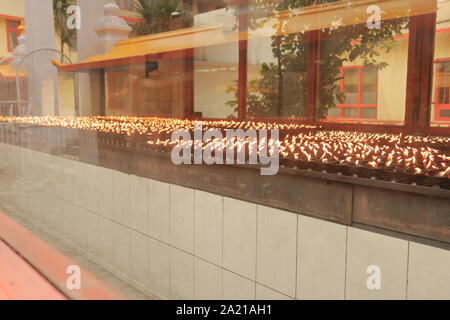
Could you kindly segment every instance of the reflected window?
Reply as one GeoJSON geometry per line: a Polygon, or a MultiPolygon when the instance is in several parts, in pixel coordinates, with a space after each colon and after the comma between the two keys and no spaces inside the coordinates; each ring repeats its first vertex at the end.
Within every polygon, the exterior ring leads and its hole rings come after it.
{"type": "Polygon", "coordinates": [[[341,77],[340,86],[344,96],[344,102],[341,104],[336,104],[337,108],[332,108],[329,113],[329,118],[352,119],[377,119],[377,101],[378,79],[378,70],[374,67],[352,66],[354,67],[343,67],[341,70],[341,77]]]}
{"type": "Polygon", "coordinates": [[[433,100],[431,114],[431,127],[448,127],[450,124],[450,46],[450,1],[438,1],[438,8],[436,20],[436,34],[434,54],[435,62],[433,90],[433,100]]]}
{"type": "Polygon", "coordinates": [[[122,9],[131,10],[133,9],[133,4],[134,0],[117,0],[117,2],[118,6],[122,9]]]}
{"type": "Polygon", "coordinates": [[[447,61],[437,62],[436,75],[436,96],[435,119],[438,121],[446,121],[450,120],[450,59],[447,61]]]}
{"type": "Polygon", "coordinates": [[[19,27],[20,25],[20,21],[11,20],[7,20],[7,31],[8,47],[8,51],[11,52],[14,50],[18,43],[18,39],[20,32],[19,27]]]}
{"type": "Polygon", "coordinates": [[[248,45],[248,75],[247,118],[304,118],[306,114],[307,70],[306,62],[308,49],[305,33],[286,34],[279,36],[270,28],[270,23],[263,28],[252,31],[248,45]]]}
{"type": "Polygon", "coordinates": [[[319,98],[316,115],[317,119],[325,119],[335,122],[349,122],[400,125],[404,123],[405,116],[409,41],[409,17],[383,20],[380,29],[369,30],[365,24],[344,24],[338,27],[320,30],[320,56],[315,59],[319,62],[320,75],[319,98]]]}
{"type": "Polygon", "coordinates": [[[238,55],[239,49],[237,40],[236,19],[236,14],[233,10],[220,9],[196,15],[194,20],[194,24],[199,30],[203,30],[201,36],[206,46],[194,48],[193,64],[194,72],[193,76],[194,96],[194,108],[193,112],[195,117],[212,118],[237,118],[237,110],[238,64],[239,59],[238,55]]]}

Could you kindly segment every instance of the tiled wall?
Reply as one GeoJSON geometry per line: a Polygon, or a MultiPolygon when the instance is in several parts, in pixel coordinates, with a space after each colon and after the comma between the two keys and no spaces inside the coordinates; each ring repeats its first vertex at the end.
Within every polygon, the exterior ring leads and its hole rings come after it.
{"type": "Polygon", "coordinates": [[[450,251],[440,249],[254,204],[152,180],[8,145],[2,144],[0,148],[0,192],[3,197],[8,196],[13,207],[31,220],[69,241],[108,268],[162,298],[175,299],[379,299],[450,298],[450,251]],[[368,290],[366,283],[369,276],[366,271],[369,265],[378,265],[381,271],[381,290],[368,290]]]}

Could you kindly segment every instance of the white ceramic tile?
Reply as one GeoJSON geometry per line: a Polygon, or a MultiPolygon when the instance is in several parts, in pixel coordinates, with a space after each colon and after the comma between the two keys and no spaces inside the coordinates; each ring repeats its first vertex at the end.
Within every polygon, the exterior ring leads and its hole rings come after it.
{"type": "Polygon", "coordinates": [[[38,188],[34,189],[30,192],[25,195],[24,211],[26,216],[29,217],[30,220],[35,221],[39,221],[40,208],[42,195],[42,191],[38,188]]]}
{"type": "Polygon", "coordinates": [[[410,242],[409,253],[408,284],[408,299],[419,300],[426,300],[430,299],[439,300],[450,300],[450,250],[441,249],[412,242],[410,242]]]}
{"type": "Polygon", "coordinates": [[[194,252],[196,256],[211,262],[217,265],[222,265],[222,229],[223,209],[222,197],[212,194],[200,191],[195,191],[195,225],[194,252]]]}
{"type": "Polygon", "coordinates": [[[255,300],[255,282],[249,280],[224,269],[223,272],[223,300],[255,300]]]}
{"type": "Polygon", "coordinates": [[[86,190],[85,195],[84,202],[87,209],[93,212],[98,213],[98,204],[99,188],[102,184],[102,181],[99,180],[98,173],[98,166],[91,165],[86,163],[85,168],[85,183],[84,185],[86,190]]]}
{"type": "Polygon", "coordinates": [[[64,236],[64,213],[67,209],[67,207],[71,204],[66,201],[60,198],[57,198],[51,210],[53,215],[54,223],[54,228],[57,233],[58,234],[64,236]]]}
{"type": "Polygon", "coordinates": [[[42,223],[41,209],[42,203],[42,195],[44,191],[41,190],[36,188],[33,192],[28,195],[26,210],[27,210],[29,219],[38,223],[42,223]]]}
{"type": "Polygon", "coordinates": [[[89,253],[95,257],[98,257],[100,253],[100,246],[99,248],[100,240],[100,227],[99,216],[91,212],[87,212],[86,217],[86,246],[84,249],[88,251],[89,253]]]}
{"type": "Polygon", "coordinates": [[[190,300],[194,299],[194,257],[187,253],[181,251],[175,248],[170,248],[170,279],[171,299],[178,300],[190,300]]]}
{"type": "Polygon", "coordinates": [[[149,264],[148,285],[148,289],[153,293],[161,298],[166,299],[170,298],[170,248],[168,245],[156,240],[149,238],[148,242],[149,244],[149,264]]]}
{"type": "Polygon", "coordinates": [[[295,297],[296,285],[296,264],[297,242],[297,215],[287,212],[262,206],[258,206],[257,247],[257,282],[267,286],[285,294],[291,297],[295,297]]]}
{"type": "Polygon", "coordinates": [[[86,208],[85,201],[86,196],[85,181],[85,175],[86,175],[84,163],[78,161],[74,161],[73,164],[72,187],[72,199],[75,204],[84,208],[86,208]]]}
{"type": "Polygon", "coordinates": [[[88,212],[82,208],[76,207],[75,208],[77,222],[75,224],[77,230],[76,231],[76,244],[81,248],[85,248],[86,246],[86,234],[87,216],[88,212]]]}
{"type": "Polygon", "coordinates": [[[53,160],[53,156],[45,153],[44,152],[41,156],[42,162],[43,167],[44,177],[42,184],[42,187],[45,191],[50,192],[52,191],[52,182],[54,178],[54,171],[52,165],[53,160]]]}
{"type": "Polygon", "coordinates": [[[99,216],[99,230],[100,228],[99,237],[99,252],[98,259],[107,265],[113,268],[114,262],[114,223],[110,220],[99,216]]]}
{"type": "Polygon", "coordinates": [[[73,176],[75,175],[74,168],[74,161],[73,161],[69,159],[63,159],[61,162],[62,177],[60,182],[60,186],[62,190],[63,199],[67,200],[68,201],[73,202],[73,191],[74,187],[73,182],[73,176]]]}
{"type": "Polygon", "coordinates": [[[141,177],[133,176],[133,174],[130,178],[130,218],[131,228],[148,235],[149,220],[148,211],[148,186],[147,179],[141,177]]]}
{"type": "Polygon", "coordinates": [[[64,217],[65,230],[67,231],[67,236],[69,240],[77,246],[81,248],[85,248],[86,232],[86,212],[81,208],[72,204],[68,204],[64,217]]]}
{"type": "MultiPolygon", "coordinates": [[[[39,164],[41,168],[42,172],[42,179],[39,187],[46,191],[48,190],[48,181],[50,173],[48,169],[48,162],[49,164],[48,158],[48,154],[46,153],[40,153],[39,156],[39,164]]],[[[12,168],[11,175],[15,177],[15,170],[16,169],[12,168]]],[[[17,156],[15,154],[11,154],[12,160],[16,161],[15,157],[17,156]]]]}
{"type": "Polygon", "coordinates": [[[256,236],[257,214],[257,205],[246,202],[228,198],[224,198],[223,236],[224,240],[223,247],[223,266],[228,269],[249,279],[255,280],[256,266],[256,236]]]}
{"type": "Polygon", "coordinates": [[[193,254],[194,238],[194,190],[174,185],[170,185],[170,244],[175,247],[193,254]]]}
{"type": "Polygon", "coordinates": [[[51,194],[57,195],[58,193],[57,186],[58,188],[58,178],[60,167],[61,158],[57,156],[52,156],[49,165],[50,176],[48,190],[51,194]]]}
{"type": "Polygon", "coordinates": [[[407,241],[371,232],[349,227],[348,232],[347,259],[346,284],[346,299],[406,299],[406,294],[407,262],[408,247],[407,241]],[[376,275],[367,273],[369,266],[379,267],[380,275],[381,290],[369,289],[367,284],[368,279],[373,280],[376,275]]]}
{"type": "Polygon", "coordinates": [[[292,298],[281,293],[261,285],[257,283],[256,286],[256,300],[293,300],[292,298]]]}
{"type": "MultiPolygon", "coordinates": [[[[23,149],[22,150],[22,175],[21,179],[26,182],[30,182],[30,150],[25,148],[23,149]]],[[[0,171],[2,170],[2,166],[1,165],[2,161],[2,157],[0,154],[0,171]]],[[[2,150],[0,146],[0,153],[2,153],[2,150]]]]}
{"type": "Polygon", "coordinates": [[[34,160],[35,160],[32,165],[32,179],[31,179],[33,184],[38,187],[42,187],[42,183],[44,180],[44,169],[42,163],[42,153],[38,152],[34,152],[34,160]]]}
{"type": "Polygon", "coordinates": [[[25,159],[25,150],[27,150],[23,148],[19,148],[18,153],[18,160],[19,160],[17,164],[18,169],[17,174],[17,178],[23,180],[24,172],[24,164],[26,160],[25,159]]]}
{"type": "Polygon", "coordinates": [[[65,159],[60,157],[56,157],[56,160],[54,164],[54,183],[53,190],[52,190],[55,195],[63,199],[65,195],[64,190],[64,185],[65,173],[63,169],[65,169],[63,167],[65,163],[65,159]]]}
{"type": "Polygon", "coordinates": [[[150,236],[163,242],[169,244],[170,216],[170,184],[148,179],[148,183],[149,191],[148,195],[149,215],[149,234],[150,236]]]}
{"type": "Polygon", "coordinates": [[[145,288],[149,287],[148,286],[149,260],[149,255],[148,236],[144,235],[133,230],[131,230],[131,271],[130,275],[131,279],[135,281],[145,288]]]}
{"type": "Polygon", "coordinates": [[[346,242],[347,230],[346,226],[336,224],[313,218],[303,216],[299,216],[298,227],[298,258],[297,281],[297,299],[318,300],[329,299],[333,300],[345,298],[345,273],[346,251],[346,242]]]}
{"type": "Polygon", "coordinates": [[[114,171],[108,168],[98,167],[98,178],[100,182],[101,180],[101,185],[99,189],[98,200],[98,210],[99,214],[105,217],[113,219],[113,203],[112,199],[113,195],[113,181],[114,171]]]}
{"type": "Polygon", "coordinates": [[[131,258],[131,254],[130,250],[131,246],[131,238],[130,229],[114,222],[114,267],[117,271],[126,276],[130,276],[131,258]]]}
{"type": "Polygon", "coordinates": [[[44,191],[40,193],[40,198],[38,203],[38,207],[36,207],[36,212],[39,216],[39,221],[47,227],[45,228],[53,229],[54,225],[53,216],[53,212],[54,202],[56,201],[54,196],[47,192],[44,191]]]}
{"type": "Polygon", "coordinates": [[[112,199],[113,205],[113,220],[125,226],[130,227],[130,180],[129,175],[118,171],[114,171],[113,178],[113,195],[112,199]]]}
{"type": "Polygon", "coordinates": [[[222,300],[222,269],[217,266],[205,261],[195,257],[194,265],[195,293],[195,299],[200,300],[222,300]]]}

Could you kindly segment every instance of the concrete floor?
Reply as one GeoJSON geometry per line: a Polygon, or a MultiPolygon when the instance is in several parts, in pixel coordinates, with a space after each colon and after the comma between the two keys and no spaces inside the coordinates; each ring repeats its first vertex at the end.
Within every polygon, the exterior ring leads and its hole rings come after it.
{"type": "Polygon", "coordinates": [[[158,298],[137,287],[108,270],[91,259],[79,250],[73,247],[66,241],[49,233],[21,217],[25,214],[19,211],[23,210],[23,206],[18,205],[19,198],[23,198],[23,193],[26,192],[28,196],[32,196],[33,192],[39,191],[36,187],[13,178],[0,170],[0,210],[9,216],[21,225],[29,230],[35,235],[55,248],[81,266],[87,269],[105,282],[124,296],[133,300],[155,300],[158,298]]]}

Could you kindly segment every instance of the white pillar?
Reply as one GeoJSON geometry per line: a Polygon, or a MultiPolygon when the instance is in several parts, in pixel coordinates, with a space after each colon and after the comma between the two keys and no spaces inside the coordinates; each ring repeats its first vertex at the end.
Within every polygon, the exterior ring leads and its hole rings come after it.
{"type": "MultiPolygon", "coordinates": [[[[104,4],[110,1],[106,0],[78,0],[77,4],[80,6],[81,16],[81,27],[78,31],[77,48],[78,60],[81,61],[98,54],[97,45],[97,33],[95,31],[99,21],[104,14],[104,4]]],[[[99,111],[98,105],[98,99],[93,99],[93,93],[91,89],[91,81],[99,81],[95,75],[91,75],[87,72],[79,72],[76,74],[78,81],[78,92],[79,114],[85,116],[98,115],[99,111]]]]}
{"type": "MultiPolygon", "coordinates": [[[[131,29],[125,21],[118,16],[118,7],[113,0],[77,0],[81,10],[81,28],[78,32],[78,56],[79,60],[83,60],[95,55],[105,54],[117,44],[117,42],[128,37],[131,29]]],[[[80,115],[86,116],[93,115],[98,115],[100,110],[100,105],[104,101],[99,97],[98,82],[102,80],[101,74],[97,73],[79,72],[78,77],[80,115]]]]}
{"type": "Polygon", "coordinates": [[[131,31],[131,27],[127,24],[125,20],[119,17],[119,8],[117,4],[113,2],[111,2],[104,5],[104,17],[100,21],[98,25],[96,30],[98,37],[98,49],[100,53],[106,53],[110,51],[120,40],[127,39],[131,31]]]}
{"type": "Polygon", "coordinates": [[[81,14],[81,28],[78,32],[77,48],[78,56],[78,60],[84,60],[92,56],[96,55],[100,53],[97,49],[97,36],[96,29],[98,25],[99,21],[104,15],[104,5],[111,1],[107,0],[78,0],[78,5],[80,6],[81,14]]]}
{"type": "MultiPolygon", "coordinates": [[[[55,109],[57,102],[57,71],[50,61],[57,56],[57,54],[47,51],[35,53],[24,61],[28,80],[28,102],[30,107],[29,111],[33,114],[52,115],[55,113],[55,109]]],[[[34,52],[40,49],[55,49],[55,37],[53,13],[52,0],[25,0],[25,11],[26,43],[27,53],[34,52]]]]}

